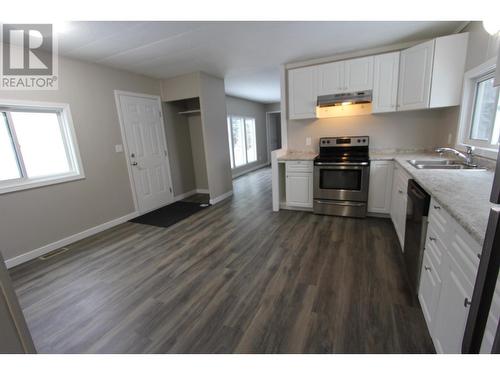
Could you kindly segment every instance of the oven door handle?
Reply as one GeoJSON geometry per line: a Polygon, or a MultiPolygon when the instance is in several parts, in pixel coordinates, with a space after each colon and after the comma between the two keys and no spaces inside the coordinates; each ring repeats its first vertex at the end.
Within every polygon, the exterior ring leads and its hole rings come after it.
{"type": "Polygon", "coordinates": [[[353,164],[349,165],[315,165],[315,167],[319,170],[336,170],[340,171],[345,170],[343,171],[349,170],[364,171],[369,168],[369,166],[351,165],[353,164]]]}
{"type": "Polygon", "coordinates": [[[366,203],[360,202],[355,202],[339,201],[335,201],[329,200],[331,201],[325,200],[315,199],[315,202],[321,204],[347,206],[361,207],[366,205],[366,203]]]}
{"type": "Polygon", "coordinates": [[[338,166],[349,167],[368,166],[369,164],[369,162],[351,163],[340,163],[322,162],[315,162],[314,165],[321,166],[338,166]]]}

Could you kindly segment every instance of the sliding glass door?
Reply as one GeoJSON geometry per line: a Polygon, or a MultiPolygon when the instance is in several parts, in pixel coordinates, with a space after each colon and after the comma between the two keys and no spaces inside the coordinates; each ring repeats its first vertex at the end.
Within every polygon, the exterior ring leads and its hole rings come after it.
{"type": "Polygon", "coordinates": [[[228,116],[228,131],[229,145],[231,160],[231,168],[237,168],[253,162],[257,161],[257,147],[256,134],[255,119],[250,117],[234,116],[228,116]]]}

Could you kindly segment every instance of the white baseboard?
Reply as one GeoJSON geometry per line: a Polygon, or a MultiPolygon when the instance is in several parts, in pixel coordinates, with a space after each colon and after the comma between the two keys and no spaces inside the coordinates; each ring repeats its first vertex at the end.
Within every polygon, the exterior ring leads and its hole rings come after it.
{"type": "Polygon", "coordinates": [[[174,197],[174,202],[184,199],[195,194],[209,194],[209,190],[207,189],[194,189],[192,190],[182,194],[180,194],[174,197]]]}
{"type": "Polygon", "coordinates": [[[90,228],[57,241],[48,244],[15,257],[6,260],[5,263],[7,268],[11,268],[18,265],[39,257],[52,251],[60,248],[108,229],[130,220],[140,215],[137,211],[118,218],[117,218],[94,227],[90,228]]]}
{"type": "Polygon", "coordinates": [[[251,172],[269,165],[271,164],[268,162],[264,162],[264,163],[257,165],[254,166],[248,169],[246,169],[240,172],[238,172],[232,175],[232,177],[233,179],[239,177],[243,175],[251,172]]]}
{"type": "Polygon", "coordinates": [[[190,191],[189,191],[185,193],[174,196],[174,202],[177,201],[184,199],[188,197],[197,193],[197,190],[195,189],[190,191]]]}
{"type": "Polygon", "coordinates": [[[233,191],[231,190],[215,198],[211,199],[210,199],[209,203],[213,205],[218,203],[227,198],[233,195],[233,191]]]}

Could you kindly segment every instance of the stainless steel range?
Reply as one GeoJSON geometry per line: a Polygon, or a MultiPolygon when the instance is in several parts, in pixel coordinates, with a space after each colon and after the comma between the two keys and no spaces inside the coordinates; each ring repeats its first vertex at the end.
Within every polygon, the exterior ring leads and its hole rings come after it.
{"type": "Polygon", "coordinates": [[[319,154],[314,160],[314,190],[313,211],[317,214],[356,217],[366,217],[367,207],[370,163],[369,158],[369,136],[359,137],[338,137],[320,138],[319,154]]]}

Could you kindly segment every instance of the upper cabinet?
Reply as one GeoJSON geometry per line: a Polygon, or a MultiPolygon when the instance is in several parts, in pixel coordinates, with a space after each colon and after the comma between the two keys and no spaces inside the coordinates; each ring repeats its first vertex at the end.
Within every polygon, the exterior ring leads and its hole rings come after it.
{"type": "Polygon", "coordinates": [[[343,61],[319,65],[317,67],[317,95],[324,95],[340,93],[345,92],[345,79],[344,75],[345,65],[344,61],[343,61]]]}
{"type": "Polygon", "coordinates": [[[468,33],[463,33],[438,38],[412,47],[401,52],[398,103],[398,110],[410,110],[451,106],[459,105],[464,72],[468,37],[468,33]]]}
{"type": "Polygon", "coordinates": [[[316,104],[318,95],[324,95],[373,90],[372,113],[389,112],[453,106],[459,105],[465,67],[468,33],[461,33],[437,38],[417,45],[402,51],[293,69],[288,70],[288,103],[290,119],[301,119],[316,118],[316,104]]]}
{"type": "Polygon", "coordinates": [[[367,57],[344,61],[345,67],[345,87],[344,85],[345,92],[349,92],[369,90],[373,89],[373,67],[374,57],[372,56],[367,57]]]}
{"type": "Polygon", "coordinates": [[[303,119],[316,117],[316,104],[317,100],[316,79],[316,67],[305,67],[289,70],[288,73],[288,82],[289,88],[288,92],[289,114],[289,119],[303,119]]]}
{"type": "Polygon", "coordinates": [[[325,95],[350,92],[368,90],[373,89],[373,65],[374,57],[370,56],[361,58],[324,64],[317,66],[317,95],[325,95]]]}
{"type": "Polygon", "coordinates": [[[373,88],[372,113],[392,112],[396,111],[397,103],[398,81],[399,71],[400,51],[386,54],[378,55],[374,57],[374,77],[373,88]]]}
{"type": "Polygon", "coordinates": [[[434,39],[405,50],[401,52],[400,65],[398,108],[400,110],[410,110],[427,108],[429,104],[431,81],[432,67],[434,47],[434,39]]]}

